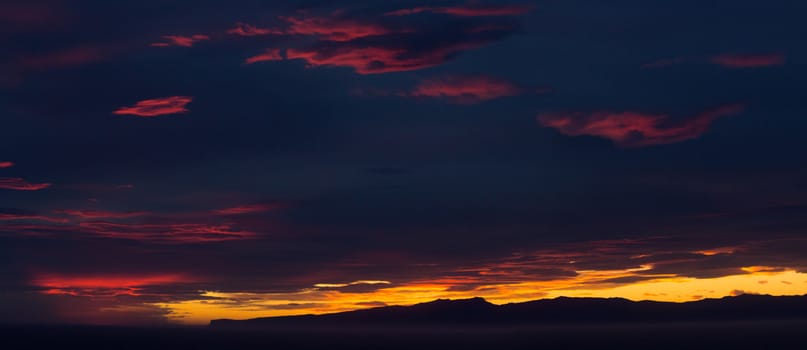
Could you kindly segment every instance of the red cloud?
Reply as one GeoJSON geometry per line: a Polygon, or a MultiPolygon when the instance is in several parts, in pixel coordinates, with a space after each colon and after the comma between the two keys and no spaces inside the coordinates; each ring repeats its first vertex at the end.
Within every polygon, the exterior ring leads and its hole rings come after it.
{"type": "Polygon", "coordinates": [[[777,54],[749,54],[745,55],[731,54],[726,54],[715,56],[711,58],[712,63],[731,68],[747,68],[764,67],[782,65],[785,63],[785,56],[782,54],[777,54]]]}
{"type": "Polygon", "coordinates": [[[406,48],[387,47],[359,46],[348,45],[332,47],[321,47],[310,49],[287,49],[287,59],[300,59],[306,61],[310,67],[329,66],[354,68],[358,74],[373,74],[417,70],[432,67],[444,63],[459,52],[481,46],[483,43],[455,43],[433,49],[429,51],[420,52],[416,55],[406,48]]]}
{"type": "Polygon", "coordinates": [[[158,47],[167,47],[174,46],[187,47],[191,47],[195,44],[200,41],[209,40],[210,38],[209,36],[200,34],[195,34],[197,35],[187,36],[173,35],[163,36],[162,38],[168,40],[165,42],[152,43],[151,46],[158,47]]]}
{"type": "Polygon", "coordinates": [[[522,90],[510,82],[485,76],[477,77],[453,77],[429,80],[423,82],[412,91],[408,96],[421,97],[446,98],[455,103],[468,104],[477,103],[502,97],[520,94],[522,90]]]}
{"type": "Polygon", "coordinates": [[[151,213],[147,212],[118,212],[96,211],[70,210],[62,210],[58,212],[83,219],[119,219],[136,217],[148,215],[151,213]]]}
{"type": "Polygon", "coordinates": [[[370,23],[364,23],[353,20],[340,19],[317,17],[299,18],[289,17],[282,17],[280,18],[289,23],[290,25],[286,32],[287,34],[306,35],[315,35],[327,40],[336,41],[348,41],[359,38],[382,35],[392,32],[381,25],[370,23]]]}
{"type": "Polygon", "coordinates": [[[229,225],[222,225],[187,223],[147,224],[126,224],[106,222],[86,222],[78,224],[79,228],[93,235],[106,238],[136,240],[157,243],[199,243],[228,241],[254,238],[257,235],[253,232],[236,230],[229,225]]]}
{"type": "Polygon", "coordinates": [[[14,166],[15,164],[13,162],[7,161],[2,161],[4,162],[0,162],[0,168],[9,168],[14,166]]]}
{"type": "Polygon", "coordinates": [[[427,12],[446,14],[455,16],[466,17],[504,16],[514,16],[526,14],[532,10],[532,6],[524,5],[506,5],[502,6],[492,5],[465,5],[463,6],[429,7],[420,7],[408,9],[403,9],[387,13],[386,15],[393,16],[401,16],[410,15],[427,12]]]}
{"type": "Polygon", "coordinates": [[[271,29],[263,28],[256,27],[246,23],[238,22],[234,28],[227,30],[228,34],[251,37],[252,36],[257,36],[273,34],[283,34],[283,32],[271,29]]]}
{"type": "Polygon", "coordinates": [[[185,96],[174,96],[170,97],[146,100],[138,102],[134,107],[123,107],[112,113],[119,115],[132,115],[144,117],[154,117],[164,115],[182,113],[188,112],[186,105],[192,102],[193,98],[185,96]]]}
{"type": "Polygon", "coordinates": [[[143,287],[162,286],[194,282],[194,280],[183,275],[177,274],[163,274],[159,275],[136,275],[130,276],[112,275],[80,276],[45,275],[34,278],[31,283],[36,286],[45,289],[42,293],[46,294],[100,297],[111,297],[123,295],[140,296],[143,287]]]}
{"type": "Polygon", "coordinates": [[[268,61],[276,61],[283,60],[280,49],[267,49],[264,53],[254,56],[250,57],[245,61],[247,64],[251,64],[259,62],[268,61]]]}
{"type": "Polygon", "coordinates": [[[28,182],[21,178],[0,178],[0,189],[16,190],[29,191],[35,191],[44,189],[49,187],[53,184],[49,183],[32,183],[28,182]]]}
{"type": "Polygon", "coordinates": [[[54,218],[42,215],[24,214],[0,213],[0,221],[30,220],[50,222],[57,223],[65,223],[69,220],[58,218],[54,218]]]}
{"type": "Polygon", "coordinates": [[[545,114],[538,117],[539,122],[544,126],[558,129],[563,135],[576,136],[586,135],[606,138],[623,147],[638,147],[674,143],[696,138],[706,132],[713,121],[721,117],[737,114],[745,110],[742,105],[735,104],[720,107],[680,121],[672,120],[669,115],[661,114],[649,114],[634,112],[555,113],[545,114]]]}
{"type": "Polygon", "coordinates": [[[254,204],[250,205],[243,205],[235,207],[228,208],[216,210],[212,211],[216,214],[223,215],[233,215],[250,214],[270,211],[282,208],[283,206],[279,204],[254,204]]]}

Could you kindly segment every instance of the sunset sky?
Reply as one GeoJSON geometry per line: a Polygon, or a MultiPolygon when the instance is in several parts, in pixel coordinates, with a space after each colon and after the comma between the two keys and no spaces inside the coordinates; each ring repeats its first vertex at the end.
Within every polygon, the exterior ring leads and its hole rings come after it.
{"type": "Polygon", "coordinates": [[[606,297],[680,302],[742,294],[807,295],[807,106],[804,102],[807,54],[804,1],[702,0],[388,1],[258,0],[1,0],[0,5],[0,269],[0,323],[205,324],[211,319],[322,313],[479,296],[497,304],[563,296],[606,297]]]}

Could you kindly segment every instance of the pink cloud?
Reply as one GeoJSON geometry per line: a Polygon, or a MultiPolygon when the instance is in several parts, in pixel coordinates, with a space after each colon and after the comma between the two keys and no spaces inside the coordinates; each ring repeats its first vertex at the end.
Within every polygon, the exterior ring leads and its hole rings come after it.
{"type": "Polygon", "coordinates": [[[745,109],[742,105],[734,104],[724,106],[701,113],[693,117],[676,120],[665,114],[651,114],[635,112],[551,113],[539,115],[538,120],[541,125],[556,129],[564,135],[573,136],[580,136],[585,135],[606,138],[623,147],[637,147],[675,143],[699,137],[704,134],[715,120],[722,117],[741,113],[745,109]]]}
{"type": "Polygon", "coordinates": [[[35,191],[44,189],[49,187],[53,184],[49,183],[31,183],[21,178],[0,178],[0,189],[16,190],[25,191],[35,191]]]}
{"type": "Polygon", "coordinates": [[[516,16],[525,14],[531,11],[533,7],[526,5],[464,5],[460,6],[432,7],[418,7],[409,9],[405,9],[389,12],[385,15],[392,16],[400,16],[411,15],[428,12],[445,14],[463,17],[476,17],[499,16],[516,16]]]}
{"type": "Polygon", "coordinates": [[[481,46],[483,43],[470,42],[450,44],[414,55],[409,49],[402,47],[394,47],[347,45],[332,47],[319,47],[308,49],[287,49],[287,59],[297,59],[304,60],[311,67],[350,67],[360,74],[374,74],[417,70],[439,65],[445,62],[458,53],[463,51],[481,46]]]}
{"type": "Polygon", "coordinates": [[[15,164],[13,162],[9,161],[4,161],[0,162],[0,168],[10,168],[14,166],[15,164]]]}
{"type": "Polygon", "coordinates": [[[273,34],[282,34],[284,32],[266,28],[260,28],[246,23],[238,22],[234,28],[227,30],[228,35],[229,34],[249,37],[254,36],[259,36],[273,34]]]}
{"type": "Polygon", "coordinates": [[[251,64],[259,62],[270,61],[278,61],[283,60],[280,49],[268,49],[263,53],[250,57],[244,61],[248,64],[251,64]]]}
{"type": "Polygon", "coordinates": [[[772,53],[766,54],[725,54],[712,57],[710,62],[729,68],[748,68],[765,67],[781,65],[785,64],[785,58],[784,54],[772,53]]]}
{"type": "Polygon", "coordinates": [[[189,112],[186,107],[194,98],[185,96],[174,96],[169,97],[139,101],[135,106],[129,107],[123,107],[113,112],[115,115],[133,115],[143,117],[154,117],[164,115],[183,113],[189,112]]]}
{"type": "Polygon", "coordinates": [[[382,35],[390,33],[391,31],[380,25],[372,23],[366,23],[354,20],[320,17],[305,17],[301,18],[289,17],[280,17],[290,25],[286,31],[287,34],[302,35],[315,35],[327,40],[336,41],[348,41],[365,37],[382,35]]]}
{"type": "Polygon", "coordinates": [[[444,98],[455,103],[466,104],[472,104],[503,97],[517,95],[522,93],[522,89],[510,82],[504,80],[483,76],[478,76],[474,77],[452,77],[437,79],[425,80],[407,95],[417,97],[444,98]]]}
{"type": "Polygon", "coordinates": [[[162,42],[152,43],[151,46],[158,47],[167,47],[174,46],[187,47],[191,47],[197,43],[201,41],[209,40],[211,38],[207,35],[198,34],[189,36],[173,35],[169,35],[161,37],[167,41],[162,42]]]}

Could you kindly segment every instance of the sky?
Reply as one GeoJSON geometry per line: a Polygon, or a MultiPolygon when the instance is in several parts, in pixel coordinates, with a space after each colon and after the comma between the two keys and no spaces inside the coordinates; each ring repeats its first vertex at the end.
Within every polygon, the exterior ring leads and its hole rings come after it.
{"type": "Polygon", "coordinates": [[[680,302],[748,293],[807,295],[807,123],[803,84],[807,76],[803,1],[691,0],[398,1],[5,0],[0,3],[0,247],[0,323],[68,323],[152,325],[205,324],[210,320],[344,311],[388,305],[408,305],[440,298],[484,297],[497,304],[563,296],[606,297],[680,302]]]}

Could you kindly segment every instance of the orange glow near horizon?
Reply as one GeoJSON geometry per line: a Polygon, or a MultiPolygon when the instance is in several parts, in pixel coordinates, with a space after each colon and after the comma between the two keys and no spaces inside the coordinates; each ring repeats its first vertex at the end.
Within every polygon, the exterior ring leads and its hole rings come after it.
{"type": "Polygon", "coordinates": [[[171,321],[184,324],[207,324],[210,320],[223,318],[236,319],[340,312],[385,305],[410,305],[440,299],[459,299],[475,297],[483,297],[494,304],[501,304],[559,297],[618,297],[636,301],[643,300],[682,302],[711,298],[718,298],[746,293],[777,295],[807,295],[807,274],[790,269],[778,269],[770,267],[747,267],[742,270],[749,273],[712,278],[695,278],[672,275],[640,275],[636,272],[648,272],[652,265],[633,269],[606,271],[579,271],[576,277],[557,280],[485,285],[469,290],[452,290],[453,285],[447,281],[431,282],[416,282],[398,286],[377,281],[380,289],[369,292],[338,291],[342,288],[368,281],[339,284],[322,284],[293,293],[237,293],[202,291],[199,299],[150,304],[169,311],[166,317],[171,321]],[[646,277],[651,279],[628,284],[609,282],[616,278],[646,277]]]}

